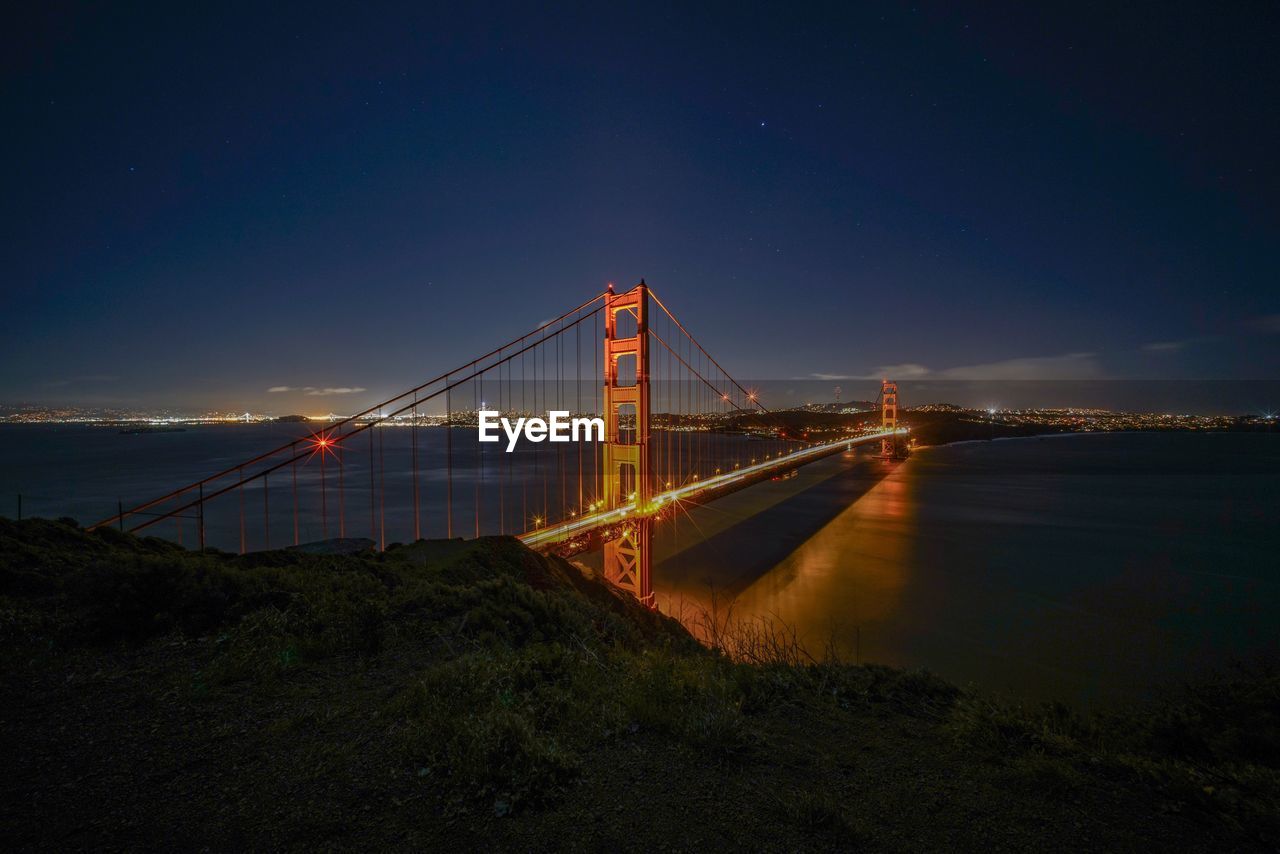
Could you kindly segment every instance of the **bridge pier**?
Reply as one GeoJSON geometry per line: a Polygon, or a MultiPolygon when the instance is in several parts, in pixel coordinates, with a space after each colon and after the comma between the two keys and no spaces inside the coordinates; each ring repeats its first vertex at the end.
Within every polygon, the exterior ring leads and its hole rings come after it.
{"type": "Polygon", "coordinates": [[[619,536],[604,543],[604,571],[606,578],[650,607],[655,606],[651,583],[652,520],[647,514],[652,493],[649,453],[650,401],[648,289],[643,281],[625,294],[614,294],[611,285],[605,297],[604,380],[603,397],[606,432],[603,457],[605,507],[615,509],[634,501],[635,510],[632,523],[622,526],[619,536]],[[619,335],[619,314],[635,320],[635,335],[619,335]],[[627,362],[634,360],[634,378],[627,362]],[[634,429],[624,429],[629,420],[634,429]]]}

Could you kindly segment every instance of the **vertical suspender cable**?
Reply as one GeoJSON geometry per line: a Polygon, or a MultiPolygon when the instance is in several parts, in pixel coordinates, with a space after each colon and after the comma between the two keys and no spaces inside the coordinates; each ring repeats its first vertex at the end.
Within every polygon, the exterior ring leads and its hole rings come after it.
{"type": "Polygon", "coordinates": [[[379,429],[378,434],[379,502],[379,537],[380,551],[385,551],[386,546],[385,525],[385,475],[384,452],[384,430],[379,429]]]}
{"type": "Polygon", "coordinates": [[[411,458],[412,480],[413,528],[415,542],[421,539],[421,531],[419,493],[418,458],[418,445],[417,441],[418,425],[418,416],[417,405],[418,395],[415,391],[411,416],[411,458]]]}
{"type": "MultiPolygon", "coordinates": [[[[566,478],[565,449],[563,443],[559,443],[557,449],[560,479],[560,521],[566,517],[566,493],[567,489],[566,478]]],[[[557,405],[558,410],[564,410],[563,395],[563,354],[562,337],[557,332],[556,339],[557,405]]]]}
{"type": "Polygon", "coordinates": [[[324,447],[321,447],[319,455],[320,461],[322,508],[322,539],[328,539],[327,532],[327,497],[326,474],[326,456],[324,447]]]}
{"type": "MultiPolygon", "coordinates": [[[[580,325],[575,324],[575,349],[574,412],[575,416],[582,414],[581,397],[581,356],[580,325]]],[[[581,513],[584,508],[583,469],[583,447],[581,439],[577,443],[577,466],[576,466],[578,486],[577,511],[581,513]]]]}
{"type": "MultiPolygon", "coordinates": [[[[473,477],[474,511],[475,516],[474,527],[476,539],[480,536],[480,505],[484,471],[483,445],[476,441],[476,471],[473,477]]],[[[473,399],[473,411],[479,412],[482,395],[476,386],[482,381],[478,377],[472,379],[473,399]]]]}
{"type": "Polygon", "coordinates": [[[237,489],[239,505],[239,553],[243,555],[246,550],[244,499],[244,488],[243,467],[238,467],[238,474],[239,484],[237,489]]]}
{"type": "Polygon", "coordinates": [[[293,541],[295,546],[299,544],[299,514],[297,480],[297,466],[296,441],[291,443],[290,450],[292,460],[291,464],[292,482],[293,514],[293,541]]]}
{"type": "MultiPolygon", "coordinates": [[[[453,492],[452,473],[452,422],[451,389],[446,389],[446,454],[447,458],[446,473],[446,537],[452,539],[453,492]]],[[[451,385],[448,377],[446,377],[446,384],[451,385]]]]}

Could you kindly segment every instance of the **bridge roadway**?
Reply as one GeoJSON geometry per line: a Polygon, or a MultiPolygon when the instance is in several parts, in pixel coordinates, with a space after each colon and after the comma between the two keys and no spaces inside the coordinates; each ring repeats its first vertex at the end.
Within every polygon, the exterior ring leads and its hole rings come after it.
{"type": "MultiPolygon", "coordinates": [[[[783,456],[691,482],[676,488],[657,493],[651,498],[646,516],[655,514],[674,502],[699,500],[745,487],[776,471],[785,471],[855,446],[875,442],[896,434],[905,437],[907,428],[898,428],[850,437],[798,450],[783,456]]],[[[532,548],[548,548],[590,533],[595,529],[615,526],[638,516],[636,502],[632,501],[614,509],[587,514],[524,534],[518,538],[532,548]]]]}

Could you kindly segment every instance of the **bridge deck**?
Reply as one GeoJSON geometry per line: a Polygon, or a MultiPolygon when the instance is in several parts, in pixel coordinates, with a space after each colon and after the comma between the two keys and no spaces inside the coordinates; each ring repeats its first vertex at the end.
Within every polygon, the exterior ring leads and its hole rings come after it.
{"type": "Polygon", "coordinates": [[[639,513],[634,501],[610,510],[588,514],[530,532],[518,537],[531,548],[545,548],[588,534],[597,529],[611,527],[631,518],[658,513],[673,502],[684,501],[696,502],[717,493],[731,492],[749,485],[774,471],[785,471],[858,445],[874,442],[895,434],[906,435],[906,428],[880,431],[797,450],[783,456],[689,483],[654,495],[644,513],[639,513]]]}

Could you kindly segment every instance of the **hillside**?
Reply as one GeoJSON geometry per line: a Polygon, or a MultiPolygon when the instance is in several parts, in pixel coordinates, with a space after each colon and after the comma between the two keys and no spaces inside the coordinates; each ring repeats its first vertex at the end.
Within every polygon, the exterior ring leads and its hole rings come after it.
{"type": "Polygon", "coordinates": [[[955,688],[925,673],[812,661],[780,632],[737,626],[724,636],[740,661],[697,644],[678,623],[642,609],[564,561],[535,554],[511,538],[428,542],[346,557],[281,551],[243,556],[191,553],[166,542],[105,531],[89,535],[68,522],[0,520],[0,728],[4,733],[0,839],[7,848],[394,848],[887,850],[1265,850],[1280,842],[1280,676],[1257,668],[1171,692],[1158,703],[1082,721],[1063,708],[1023,709],[955,688]]]}

